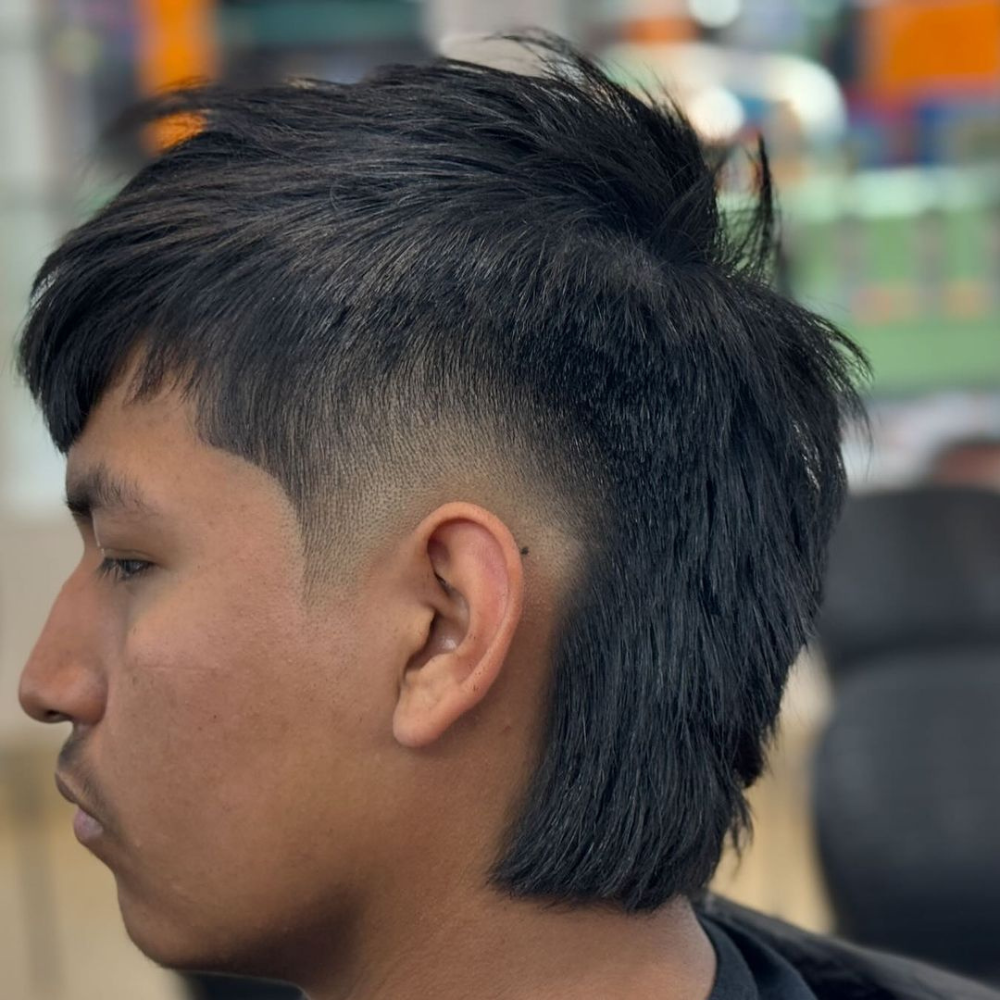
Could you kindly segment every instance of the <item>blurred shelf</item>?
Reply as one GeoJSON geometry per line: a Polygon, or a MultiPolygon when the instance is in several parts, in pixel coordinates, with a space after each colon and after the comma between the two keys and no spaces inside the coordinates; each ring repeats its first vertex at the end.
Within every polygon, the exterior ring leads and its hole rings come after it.
{"type": "Polygon", "coordinates": [[[951,387],[967,389],[1000,389],[1000,314],[994,316],[949,323],[938,320],[916,320],[896,326],[868,326],[854,332],[847,323],[848,332],[853,333],[871,360],[874,372],[874,387],[880,393],[917,392],[951,387]]]}
{"type": "Polygon", "coordinates": [[[412,0],[281,0],[283,1],[221,6],[218,13],[220,36],[224,45],[265,49],[298,46],[348,45],[369,42],[402,40],[417,37],[421,29],[421,6],[412,0]]]}

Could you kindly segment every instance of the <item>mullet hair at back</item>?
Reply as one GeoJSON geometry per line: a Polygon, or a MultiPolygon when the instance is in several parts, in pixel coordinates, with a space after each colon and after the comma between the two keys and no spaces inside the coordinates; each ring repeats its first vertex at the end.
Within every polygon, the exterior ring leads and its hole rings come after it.
{"type": "Polygon", "coordinates": [[[194,403],[203,440],[252,461],[279,479],[298,509],[309,552],[320,552],[334,530],[328,501],[360,483],[430,462],[459,462],[439,449],[442,428],[456,426],[552,498],[586,555],[582,574],[560,619],[544,750],[489,879],[508,894],[645,911],[705,888],[729,832],[738,839],[749,825],[744,791],[760,774],[790,666],[809,637],[820,597],[826,546],[846,489],[839,434],[858,404],[853,382],[866,368],[861,352],[831,324],[774,292],[770,279],[772,208],[767,161],[761,156],[759,205],[748,235],[736,241],[717,207],[715,174],[690,125],[672,105],[642,101],[557,38],[526,39],[546,65],[542,76],[525,76],[455,61],[388,67],[351,86],[310,80],[246,91],[208,85],[172,95],[144,109],[145,119],[183,111],[200,116],[202,128],[143,168],[104,209],[69,235],[40,270],[18,362],[58,447],[66,452],[83,430],[90,412],[135,355],[142,359],[132,396],[145,399],[176,377],[194,403]]]}

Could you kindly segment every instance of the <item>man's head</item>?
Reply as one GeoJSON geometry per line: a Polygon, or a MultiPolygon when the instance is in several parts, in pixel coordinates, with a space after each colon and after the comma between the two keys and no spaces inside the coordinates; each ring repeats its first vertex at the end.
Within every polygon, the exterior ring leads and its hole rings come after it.
{"type": "Polygon", "coordinates": [[[511,895],[644,911],[700,889],[713,872],[726,834],[746,825],[745,789],[759,774],[788,669],[807,637],[818,602],[825,547],[845,487],[838,438],[859,357],[838,331],[768,288],[770,204],[765,164],[758,222],[740,242],[729,239],[716,205],[715,178],[691,129],[673,109],[648,106],[573,54],[555,52],[547,76],[528,77],[457,63],[387,69],[351,87],[312,82],[247,92],[208,87],[159,106],[197,112],[203,128],[145,169],[46,261],[20,351],[21,369],[68,461],[67,490],[86,542],[83,562],[64,587],[23,679],[22,700],[34,716],[75,723],[61,764],[109,827],[103,841],[132,937],[162,962],[272,972],[289,963],[262,956],[309,944],[311,933],[360,913],[403,881],[442,893],[482,882],[511,895]],[[94,577],[103,555],[122,560],[128,582],[94,577]]]}

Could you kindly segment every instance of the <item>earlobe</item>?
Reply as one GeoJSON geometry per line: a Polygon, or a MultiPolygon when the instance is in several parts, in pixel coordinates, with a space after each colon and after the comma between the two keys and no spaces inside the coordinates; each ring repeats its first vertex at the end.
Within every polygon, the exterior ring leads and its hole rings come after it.
{"type": "Polygon", "coordinates": [[[523,573],[520,552],[509,529],[494,515],[470,503],[453,503],[437,509],[414,533],[416,557],[426,561],[424,579],[433,579],[432,590],[420,599],[432,607],[432,621],[423,646],[408,664],[401,682],[393,723],[394,738],[401,744],[415,749],[433,743],[486,697],[500,676],[520,620],[523,601],[523,573]]]}

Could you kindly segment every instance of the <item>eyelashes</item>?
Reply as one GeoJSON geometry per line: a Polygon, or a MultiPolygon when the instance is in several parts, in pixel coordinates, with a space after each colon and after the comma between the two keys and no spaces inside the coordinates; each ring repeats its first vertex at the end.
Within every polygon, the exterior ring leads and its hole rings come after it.
{"type": "Polygon", "coordinates": [[[151,568],[153,564],[142,560],[130,559],[120,559],[104,558],[97,568],[96,573],[99,578],[110,578],[116,583],[123,583],[134,579],[151,568]]]}

